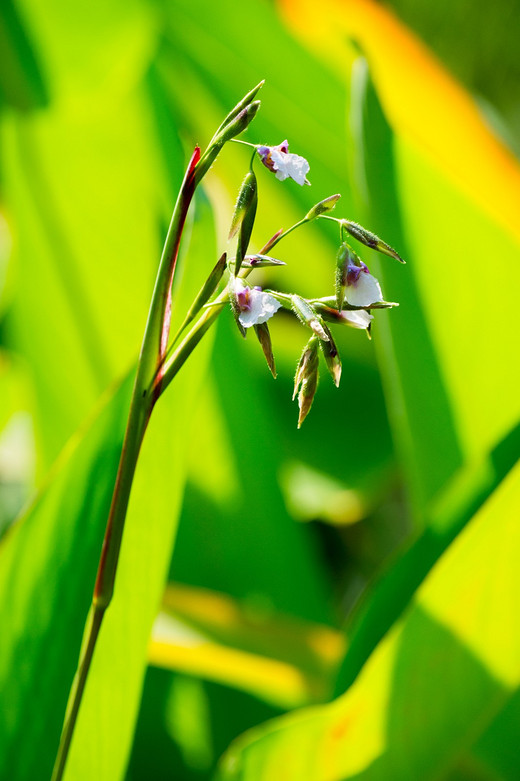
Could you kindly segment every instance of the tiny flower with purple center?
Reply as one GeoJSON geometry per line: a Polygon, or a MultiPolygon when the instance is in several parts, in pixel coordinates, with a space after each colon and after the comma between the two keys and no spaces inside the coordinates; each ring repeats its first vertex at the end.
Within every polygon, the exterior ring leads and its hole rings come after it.
{"type": "Polygon", "coordinates": [[[310,171],[310,166],[306,159],[301,156],[288,152],[289,145],[286,139],[282,143],[276,146],[258,146],[257,151],[263,164],[271,171],[275,173],[277,179],[283,181],[290,177],[300,185],[310,184],[305,175],[310,171]]]}
{"type": "Polygon", "coordinates": [[[252,289],[239,278],[235,278],[231,280],[230,284],[239,323],[245,328],[264,323],[272,317],[277,312],[281,305],[273,296],[262,291],[260,287],[256,286],[252,289]]]}

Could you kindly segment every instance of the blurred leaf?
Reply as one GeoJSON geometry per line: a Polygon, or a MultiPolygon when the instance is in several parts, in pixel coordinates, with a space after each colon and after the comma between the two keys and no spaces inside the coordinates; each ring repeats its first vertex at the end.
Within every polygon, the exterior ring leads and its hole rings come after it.
{"type": "Polygon", "coordinates": [[[175,781],[208,781],[217,760],[233,738],[247,728],[280,714],[280,709],[266,704],[250,694],[215,683],[161,669],[150,667],[147,673],[133,750],[126,778],[130,781],[141,781],[145,778],[152,778],[156,781],[170,781],[174,772],[175,781]]]}
{"type": "MultiPolygon", "coordinates": [[[[517,161],[484,122],[479,108],[460,84],[451,77],[419,39],[382,4],[371,0],[352,0],[346,5],[340,0],[327,0],[318,7],[312,0],[278,0],[278,6],[290,30],[299,35],[322,62],[327,63],[333,72],[347,73],[358,53],[358,48],[347,45],[349,40],[358,44],[367,57],[384,111],[396,133],[433,162],[434,168],[456,185],[473,208],[488,215],[490,220],[518,240],[520,232],[516,209],[520,187],[520,169],[517,161]]],[[[416,209],[423,203],[416,199],[416,209]]]]}
{"type": "MultiPolygon", "coordinates": [[[[430,242],[423,241],[431,214],[426,220],[414,246],[415,267],[406,266],[406,278],[398,282],[384,263],[377,273],[385,282],[385,289],[402,304],[399,311],[380,318],[387,323],[380,357],[387,380],[387,392],[397,441],[401,441],[405,463],[414,486],[416,504],[427,527],[423,535],[417,539],[365,599],[350,627],[351,644],[339,677],[337,692],[343,691],[353,681],[370,652],[405,607],[416,588],[437,559],[514,464],[517,452],[518,396],[501,388],[509,371],[508,361],[495,353],[487,359],[486,380],[476,381],[483,371],[479,355],[467,345],[463,355],[459,348],[464,333],[483,342],[487,337],[484,323],[473,303],[480,296],[469,292],[480,275],[473,269],[476,262],[487,263],[487,255],[469,225],[466,233],[462,220],[474,219],[470,205],[456,211],[460,220],[456,230],[445,220],[435,220],[430,242]],[[437,271],[435,258],[439,233],[448,245],[450,236],[460,239],[468,249],[474,240],[471,256],[463,252],[451,259],[447,249],[445,265],[437,271]],[[483,425],[484,409],[488,407],[489,393],[501,393],[501,408],[488,415],[483,425]],[[468,373],[473,372],[476,382],[469,401],[467,383],[468,373]],[[432,301],[438,311],[436,321],[425,319],[432,301]],[[428,285],[416,285],[424,271],[429,263],[428,285]],[[459,284],[458,299],[450,303],[451,287],[459,284]],[[462,437],[465,417],[469,424],[469,436],[462,437]],[[464,298],[463,285],[468,286],[469,300],[464,298]],[[460,388],[460,405],[455,405],[460,388]],[[441,340],[441,329],[445,330],[445,340],[441,340]],[[511,432],[502,422],[507,419],[511,432]],[[506,451],[500,459],[497,451],[506,451]],[[485,390],[486,381],[493,387],[485,390]]],[[[358,61],[354,70],[352,117],[357,154],[356,168],[365,181],[371,224],[399,248],[404,241],[400,205],[401,190],[394,153],[396,141],[386,121],[364,65],[358,61]]],[[[447,207],[447,185],[430,171],[429,187],[421,179],[413,184],[422,189],[421,210],[431,201],[431,211],[436,210],[434,193],[443,192],[441,203],[447,207]]],[[[413,199],[406,194],[404,212],[408,216],[404,225],[417,225],[420,218],[413,199]]],[[[514,338],[511,331],[504,338],[510,352],[514,338]]],[[[404,157],[396,158],[404,166],[404,157]]],[[[501,239],[495,230],[495,242],[501,239]]],[[[520,246],[515,251],[520,260],[520,246]]]]}
{"type": "MultiPolygon", "coordinates": [[[[213,362],[218,403],[226,439],[223,452],[214,434],[209,441],[218,448],[211,459],[200,462],[200,445],[214,426],[212,418],[198,416],[199,434],[194,438],[193,468],[203,469],[201,478],[188,484],[176,549],[170,575],[176,581],[227,593],[242,600],[261,603],[267,611],[277,610],[310,620],[327,623],[330,619],[326,600],[327,586],[308,528],[297,525],[288,517],[277,482],[280,453],[278,446],[276,420],[269,395],[258,382],[241,342],[237,340],[231,312],[226,310],[219,319],[217,344],[213,362]],[[220,490],[220,497],[197,488],[211,470],[213,459],[220,460],[230,451],[233,455],[228,469],[232,482],[220,490]]],[[[260,370],[273,383],[258,345],[251,334],[260,370]]]]}
{"type": "MultiPolygon", "coordinates": [[[[384,374],[389,411],[395,437],[400,446],[408,478],[408,485],[419,520],[428,503],[461,464],[463,459],[455,425],[454,415],[421,303],[421,298],[415,279],[415,266],[410,262],[404,269],[393,264],[390,270],[388,260],[381,261],[375,256],[370,263],[384,283],[385,294],[400,303],[399,311],[380,313],[380,340],[377,344],[384,374]],[[432,452],[443,452],[443,459],[431,459],[432,452]]],[[[394,135],[383,114],[364,61],[360,59],[354,65],[350,113],[353,141],[354,168],[358,173],[356,180],[359,193],[365,192],[366,222],[411,262],[410,254],[404,231],[405,218],[401,214],[394,148],[394,135]]]]}
{"type": "MultiPolygon", "coordinates": [[[[147,652],[150,635],[174,547],[187,467],[186,452],[192,439],[191,423],[199,389],[204,377],[212,341],[208,336],[155,407],[144,441],[133,485],[118,569],[115,594],[102,626],[73,740],[65,777],[76,781],[93,779],[112,781],[123,776],[131,747],[147,663],[147,652]]],[[[173,309],[185,311],[195,289],[200,285],[200,277],[204,264],[209,272],[216,255],[212,210],[201,192],[194,209],[192,239],[185,248],[187,263],[180,262],[173,298],[173,309]]]]}
{"type": "MultiPolygon", "coordinates": [[[[119,456],[132,376],[131,375],[89,430],[83,440],[63,464],[26,518],[17,523],[3,541],[0,552],[3,557],[1,600],[3,634],[1,674],[8,708],[5,713],[5,745],[0,754],[10,773],[21,779],[34,777],[52,767],[67,697],[77,661],[82,631],[91,594],[119,456]],[[28,716],[36,691],[40,705],[36,720],[28,716]],[[31,752],[21,750],[22,740],[30,740],[31,752]],[[25,670],[24,677],[13,675],[13,668],[25,670]],[[31,735],[26,727],[30,721],[31,735]]],[[[189,434],[190,413],[208,354],[208,346],[198,349],[198,357],[187,366],[155,410],[145,440],[134,484],[123,542],[115,596],[104,621],[82,705],[67,768],[68,778],[120,778],[123,772],[131,742],[146,665],[148,639],[171,555],[184,479],[184,453],[189,434]]],[[[205,235],[204,249],[209,255],[209,267],[214,258],[211,213],[206,206],[197,226],[205,235]]],[[[179,283],[175,301],[184,306],[187,293],[179,283]]],[[[193,266],[200,274],[200,265],[194,257],[193,266]]]]}
{"type": "Polygon", "coordinates": [[[159,216],[164,208],[166,222],[172,205],[166,205],[165,181],[141,81],[152,57],[154,12],[143,3],[95,2],[88,9],[55,0],[43,6],[36,0],[20,0],[34,31],[35,40],[45,64],[53,100],[47,111],[21,117],[5,112],[0,126],[5,199],[11,219],[14,242],[13,264],[17,282],[6,324],[8,343],[27,358],[37,389],[40,473],[45,471],[111,381],[128,371],[141,336],[160,249],[159,216]]]}
{"type": "Polygon", "coordinates": [[[38,60],[16,4],[11,0],[3,0],[0,9],[0,102],[22,111],[26,111],[47,105],[49,99],[46,84],[38,60]]]}
{"type": "Polygon", "coordinates": [[[4,351],[0,351],[0,538],[10,524],[20,512],[34,487],[34,433],[31,420],[32,402],[30,396],[27,372],[23,370],[18,360],[4,351]]]}
{"type": "Polygon", "coordinates": [[[520,682],[520,634],[514,618],[520,594],[520,578],[516,563],[520,546],[520,530],[516,519],[520,492],[520,467],[506,478],[438,563],[416,595],[411,609],[375,650],[352,688],[335,703],[310,710],[303,710],[251,731],[235,744],[222,763],[222,779],[271,779],[281,772],[287,781],[393,778],[438,778],[465,766],[467,751],[506,705],[520,682]],[[506,643],[503,629],[508,626],[506,643]]]}
{"type": "Polygon", "coordinates": [[[327,626],[297,620],[282,614],[271,614],[252,605],[247,606],[218,593],[171,584],[167,589],[163,601],[163,610],[155,623],[149,655],[150,662],[155,665],[225,683],[230,686],[249,691],[265,701],[287,708],[325,699],[329,692],[335,667],[344,650],[343,636],[327,626]]]}
{"type": "Polygon", "coordinates": [[[74,674],[86,614],[92,592],[99,553],[119,457],[131,383],[128,379],[105,404],[83,437],[77,435],[55,469],[52,480],[25,515],[7,532],[0,545],[0,603],[2,634],[0,676],[3,695],[0,736],[0,774],[21,780],[50,775],[70,685],[74,674]],[[35,711],[35,697],[39,704],[35,711]]]}
{"type": "Polygon", "coordinates": [[[484,111],[487,120],[496,130],[496,119],[501,123],[500,132],[505,133],[507,142],[513,144],[517,155],[520,151],[518,144],[520,133],[518,109],[518,86],[520,75],[517,53],[517,39],[519,6],[517,1],[503,0],[481,7],[479,14],[467,14],[466,2],[454,2],[447,0],[429,4],[418,4],[411,0],[392,0],[391,5],[405,24],[416,32],[426,44],[432,48],[455,76],[463,82],[470,93],[476,95],[480,110],[484,111]],[[505,127],[502,117],[508,120],[510,127],[505,127]],[[460,35],[463,28],[466,35],[460,35]],[[497,107],[501,117],[497,115],[497,107]]]}
{"type": "MultiPolygon", "coordinates": [[[[329,15],[309,3],[299,3],[299,13],[291,15],[291,24],[326,61],[348,73],[354,59],[354,48],[345,44],[345,32],[366,51],[384,111],[357,65],[349,118],[355,158],[352,163],[359,204],[368,227],[398,247],[410,262],[406,269],[390,269],[387,262],[373,263],[383,277],[387,296],[402,303],[399,311],[380,316],[391,328],[385,332],[383,362],[396,349],[397,374],[386,376],[396,439],[408,453],[409,469],[415,469],[415,457],[419,458],[416,479],[424,484],[422,502],[428,500],[462,462],[481,459],[516,426],[520,412],[520,402],[510,378],[510,361],[516,329],[512,296],[502,297],[500,337],[483,315],[481,304],[492,296],[488,274],[490,253],[500,259],[501,269],[514,291],[520,282],[520,251],[518,223],[513,213],[520,191],[520,166],[488,129],[468,95],[443,70],[405,27],[380,5],[366,0],[352,0],[348,13],[334,0],[329,0],[329,15]],[[429,441],[430,453],[442,453],[442,457],[428,458],[424,448],[429,441]],[[486,357],[486,371],[482,371],[482,355],[486,357]]],[[[287,0],[282,6],[290,11],[293,0],[287,0]]]]}

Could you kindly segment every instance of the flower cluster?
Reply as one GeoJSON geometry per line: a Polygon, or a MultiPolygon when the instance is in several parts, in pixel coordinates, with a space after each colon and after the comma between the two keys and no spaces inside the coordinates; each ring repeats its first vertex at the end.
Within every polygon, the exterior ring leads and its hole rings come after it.
{"type": "MultiPolygon", "coordinates": [[[[370,310],[398,306],[384,300],[380,284],[346,240],[347,235],[364,245],[403,262],[397,253],[376,235],[354,222],[329,216],[341,196],[330,196],[312,207],[303,220],[285,231],[280,231],[267,242],[260,254],[246,255],[256,213],[257,197],[257,185],[253,167],[254,155],[238,196],[229,238],[238,235],[236,257],[228,263],[230,275],[228,286],[229,298],[237,325],[244,337],[252,326],[261,344],[271,372],[276,376],[272,347],[267,322],[281,307],[291,311],[311,333],[298,364],[295,380],[294,396],[298,395],[299,411],[298,428],[302,423],[311,407],[318,384],[320,352],[335,384],[339,386],[341,374],[341,360],[329,324],[344,324],[356,329],[365,330],[369,336],[374,316],[370,310]],[[336,257],[335,294],[329,297],[305,299],[298,295],[274,290],[263,290],[258,286],[250,286],[243,280],[257,267],[285,265],[268,254],[291,230],[319,218],[336,222],[340,231],[340,244],[336,257]]],[[[306,177],[310,167],[306,159],[288,151],[289,143],[285,140],[277,146],[262,145],[254,147],[263,165],[281,181],[291,178],[301,185],[310,184],[306,177]]]]}

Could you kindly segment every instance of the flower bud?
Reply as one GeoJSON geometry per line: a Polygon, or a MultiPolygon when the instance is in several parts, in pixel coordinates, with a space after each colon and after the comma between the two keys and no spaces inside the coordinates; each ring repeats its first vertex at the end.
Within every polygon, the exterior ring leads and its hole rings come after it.
{"type": "Polygon", "coordinates": [[[253,268],[260,268],[277,266],[286,265],[286,263],[280,260],[271,257],[266,255],[256,254],[254,255],[249,255],[245,257],[242,263],[242,267],[253,268]]]}
{"type": "Polygon", "coordinates": [[[340,247],[336,256],[336,265],[335,284],[336,302],[338,310],[342,310],[347,285],[349,268],[360,265],[361,263],[360,259],[348,244],[345,241],[340,247]]]}
{"type": "Polygon", "coordinates": [[[329,331],[329,340],[327,341],[320,340],[320,345],[329,371],[336,386],[339,387],[342,369],[340,357],[335,343],[329,331]]]}
{"type": "Polygon", "coordinates": [[[320,317],[310,304],[304,299],[296,295],[292,295],[291,298],[292,309],[301,321],[301,322],[310,327],[317,336],[325,341],[329,341],[329,336],[320,317]]]}
{"type": "Polygon", "coordinates": [[[260,106],[260,101],[255,101],[239,111],[239,113],[227,124],[222,127],[214,136],[197,165],[195,171],[195,186],[200,182],[211,166],[225,143],[238,135],[246,129],[255,116],[260,106]]]}
{"type": "Polygon", "coordinates": [[[246,175],[239,192],[230,230],[229,238],[231,238],[239,231],[235,264],[235,276],[239,271],[243,260],[246,253],[253,227],[256,214],[257,204],[257,188],[256,177],[252,169],[246,175]]]}
{"type": "Polygon", "coordinates": [[[283,235],[283,229],[279,229],[268,241],[261,250],[262,253],[266,253],[277,243],[279,238],[283,235]]]}
{"type": "Polygon", "coordinates": [[[186,325],[193,320],[196,315],[214,293],[217,288],[225,270],[227,257],[224,252],[212,270],[206,281],[196,297],[187,314],[184,323],[186,325]]]}
{"type": "Polygon", "coordinates": [[[307,214],[304,220],[310,221],[321,215],[331,211],[334,209],[337,202],[342,196],[339,194],[335,194],[321,201],[311,208],[307,214]]]}
{"type": "Polygon", "coordinates": [[[273,377],[275,380],[277,376],[269,329],[266,323],[254,324],[254,329],[263,351],[269,368],[273,377]]]}
{"type": "Polygon", "coordinates": [[[229,113],[223,121],[217,130],[215,136],[217,135],[236,118],[238,114],[250,104],[264,84],[266,80],[263,80],[243,97],[229,113]]]}
{"type": "Polygon", "coordinates": [[[382,240],[376,235],[355,222],[344,219],[341,222],[342,227],[352,236],[360,242],[365,245],[397,260],[402,263],[406,263],[393,248],[382,240]]]}
{"type": "Polygon", "coordinates": [[[299,390],[298,400],[299,406],[299,411],[298,428],[300,428],[311,407],[318,384],[318,368],[319,364],[318,351],[319,339],[314,335],[305,347],[300,358],[297,368],[295,379],[293,398],[294,399],[299,390]]]}
{"type": "Polygon", "coordinates": [[[253,120],[261,104],[260,100],[250,103],[240,110],[233,119],[220,130],[216,136],[215,141],[219,141],[225,143],[243,132],[253,120]]]}

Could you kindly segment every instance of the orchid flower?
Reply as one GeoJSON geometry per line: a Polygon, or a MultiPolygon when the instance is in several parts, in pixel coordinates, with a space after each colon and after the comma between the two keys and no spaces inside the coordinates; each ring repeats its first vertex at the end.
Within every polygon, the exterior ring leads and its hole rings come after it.
{"type": "Polygon", "coordinates": [[[275,173],[277,179],[283,181],[288,178],[292,178],[296,182],[301,185],[310,184],[305,175],[310,171],[310,166],[306,159],[298,155],[288,152],[288,141],[285,140],[277,146],[258,146],[257,151],[264,165],[270,170],[275,173]]]}
{"type": "Polygon", "coordinates": [[[238,319],[241,325],[245,328],[264,323],[274,315],[281,305],[272,295],[261,291],[261,288],[257,287],[251,288],[240,279],[235,277],[231,282],[232,293],[238,314],[238,319]]]}
{"type": "Polygon", "coordinates": [[[367,307],[378,302],[383,301],[383,295],[378,280],[372,276],[366,264],[361,261],[360,265],[350,264],[347,269],[347,282],[345,292],[346,301],[353,306],[367,307]]]}

